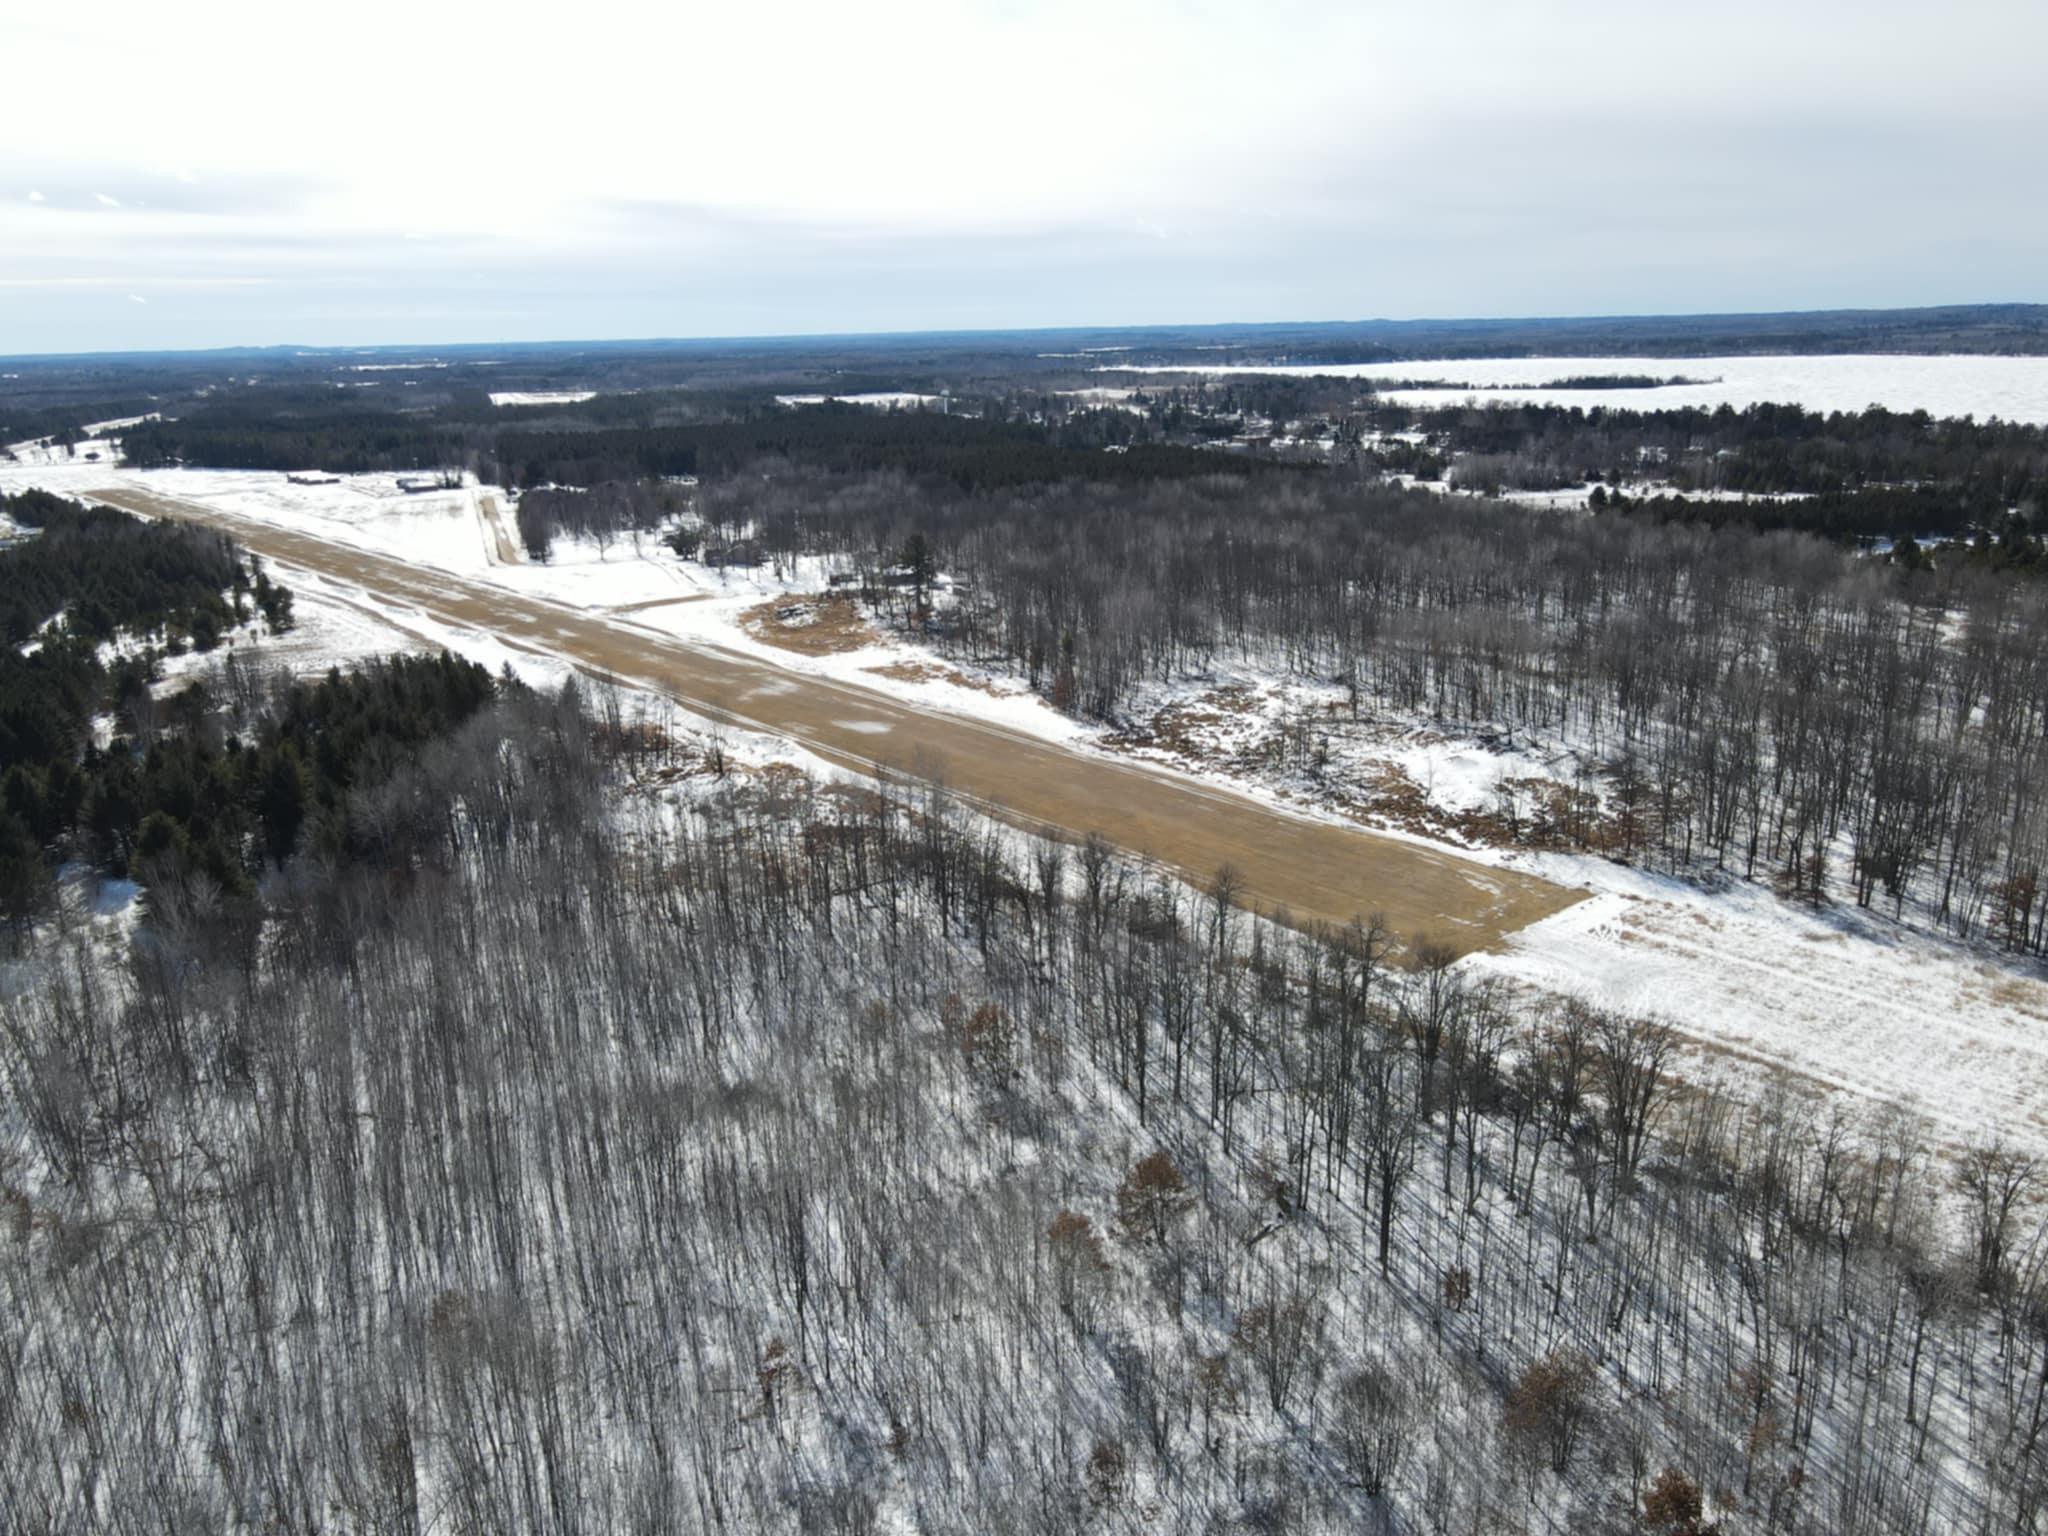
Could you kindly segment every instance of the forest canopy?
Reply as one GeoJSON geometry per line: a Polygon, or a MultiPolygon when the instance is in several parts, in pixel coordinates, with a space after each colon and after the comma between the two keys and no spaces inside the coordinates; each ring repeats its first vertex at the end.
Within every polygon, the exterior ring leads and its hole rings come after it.
{"type": "Polygon", "coordinates": [[[383,660],[311,683],[260,678],[234,667],[161,696],[156,682],[166,655],[213,651],[231,630],[255,617],[275,631],[291,623],[291,595],[219,534],[32,493],[0,500],[0,513],[34,533],[0,548],[0,612],[9,642],[0,653],[0,919],[17,931],[49,906],[57,866],[78,859],[113,877],[148,871],[156,882],[202,876],[229,898],[247,895],[256,876],[304,848],[334,856],[367,851],[351,798],[496,698],[500,686],[486,670],[448,656],[383,660]]]}

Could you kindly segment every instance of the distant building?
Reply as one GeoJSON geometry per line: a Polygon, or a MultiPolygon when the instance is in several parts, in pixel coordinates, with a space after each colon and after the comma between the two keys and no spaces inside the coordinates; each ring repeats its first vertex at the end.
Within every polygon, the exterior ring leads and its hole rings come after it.
{"type": "Polygon", "coordinates": [[[741,540],[726,544],[705,543],[702,550],[701,561],[707,568],[751,567],[761,564],[761,551],[757,540],[741,540]]]}

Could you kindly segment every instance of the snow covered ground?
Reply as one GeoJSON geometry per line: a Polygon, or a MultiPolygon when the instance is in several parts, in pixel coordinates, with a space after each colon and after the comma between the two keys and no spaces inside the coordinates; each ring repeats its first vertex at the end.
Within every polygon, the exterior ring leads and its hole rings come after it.
{"type": "Polygon", "coordinates": [[[492,392],[489,397],[493,406],[530,406],[579,403],[596,398],[596,391],[510,391],[492,392]]]}
{"type": "Polygon", "coordinates": [[[1522,930],[1502,954],[1474,956],[1469,965],[1550,992],[1580,995],[1601,1005],[1666,1016],[1679,1024],[1693,1042],[1686,1069],[1692,1076],[1742,1084],[1781,1074],[1795,1086],[1831,1088],[1862,1104],[1898,1103],[1925,1115],[1938,1141],[1957,1147],[1992,1134],[2039,1149],[2048,1147],[2048,984],[2039,971],[1839,905],[1815,911],[1787,903],[1763,887],[1735,882],[1715,891],[1586,857],[1531,855],[1514,860],[1522,868],[1595,887],[1595,898],[1522,930]]]}
{"type": "Polygon", "coordinates": [[[1082,389],[1056,391],[1057,396],[1073,401],[1080,408],[1124,410],[1142,416],[1150,409],[1146,404],[1133,398],[1141,392],[1136,387],[1095,387],[1082,389]]]}
{"type": "Polygon", "coordinates": [[[83,431],[90,436],[101,436],[116,433],[125,428],[161,419],[161,412],[149,412],[138,415],[84,424],[83,431]]]}
{"type": "Polygon", "coordinates": [[[829,402],[868,406],[878,408],[901,407],[907,408],[939,403],[943,397],[911,392],[892,391],[843,394],[821,394],[777,395],[777,404],[789,407],[823,404],[829,402]]]}
{"type": "MultiPolygon", "coordinates": [[[[1154,691],[1138,715],[1171,726],[1148,739],[1070,720],[1001,672],[957,664],[909,638],[851,623],[835,646],[791,648],[807,621],[803,599],[826,589],[827,568],[815,558],[745,570],[714,570],[678,559],[656,538],[558,542],[551,564],[526,562],[499,494],[474,486],[407,496],[390,476],[349,476],[336,486],[298,486],[273,473],[123,470],[104,460],[0,465],[0,491],[40,485],[64,494],[127,483],[369,548],[669,636],[706,643],[934,708],[989,720],[1082,750],[1115,751],[1282,802],[1303,816],[1366,821],[1387,831],[1591,890],[1594,898],[1512,936],[1503,951],[1467,963],[1526,986],[1666,1015],[1694,1042],[1687,1071],[1754,1087],[1776,1075],[1869,1101],[1916,1103],[1951,1145],[1993,1131],[2048,1151],[2048,978],[1988,953],[1838,906],[1810,912],[1753,885],[1707,890],[1588,856],[1500,849],[1474,830],[1521,782],[1583,787],[1577,759],[1561,745],[1448,736],[1420,721],[1349,721],[1338,689],[1281,681],[1276,670],[1249,663],[1154,691]]],[[[538,686],[559,683],[567,667],[304,572],[280,570],[297,595],[298,630],[258,650],[301,670],[397,648],[444,645],[494,668],[508,664],[538,686]]]]}
{"type": "Polygon", "coordinates": [[[1688,1037],[1687,1076],[1756,1092],[1775,1079],[1801,1091],[1832,1091],[1857,1105],[1898,1104],[1924,1114],[1937,1140],[1954,1148],[1993,1133],[2048,1151],[2048,971],[1838,903],[1817,911],[1785,901],[1763,886],[1730,880],[1710,888],[1616,863],[1604,856],[1504,849],[1484,836],[1483,819],[1513,794],[1528,815],[1535,785],[1586,789],[1579,757],[1559,744],[1447,735],[1423,722],[1368,718],[1352,726],[1338,688],[1279,681],[1271,669],[1238,665],[1202,682],[1153,689],[1136,712],[1168,726],[1136,754],[1282,800],[1303,814],[1354,817],[1390,835],[1424,841],[1594,893],[1591,899],[1513,934],[1499,953],[1472,955],[1465,965],[1535,991],[1665,1017],[1688,1037]]]}
{"type": "Polygon", "coordinates": [[[1788,403],[1823,412],[1860,411],[1874,404],[1899,411],[1925,410],[1938,417],[1972,416],[2048,425],[2048,358],[1974,355],[1817,355],[1686,358],[1618,357],[1564,357],[1342,364],[1132,366],[1107,363],[1102,372],[1294,375],[1386,380],[1442,381],[1447,387],[1389,392],[1384,398],[1399,404],[1442,407],[1467,400],[1644,410],[1788,403]],[[1640,389],[1559,390],[1536,387],[1569,378],[1603,375],[1681,378],[1703,382],[1640,389]]]}
{"type": "MultiPolygon", "coordinates": [[[[42,466],[61,466],[73,463],[88,463],[100,460],[111,462],[118,450],[110,443],[97,440],[82,441],[68,448],[49,439],[34,439],[9,444],[7,450],[15,464],[42,466]]],[[[0,472],[11,467],[5,458],[0,458],[0,472]]]]}

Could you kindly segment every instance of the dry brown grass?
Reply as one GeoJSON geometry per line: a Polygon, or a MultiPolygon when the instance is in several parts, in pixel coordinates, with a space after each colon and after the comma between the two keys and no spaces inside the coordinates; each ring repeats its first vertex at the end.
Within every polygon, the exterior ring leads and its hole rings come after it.
{"type": "Polygon", "coordinates": [[[867,673],[905,682],[943,682],[997,696],[1002,692],[987,680],[973,677],[956,669],[934,663],[918,661],[900,661],[866,668],[867,673]]]}
{"type": "Polygon", "coordinates": [[[2023,977],[2006,976],[1995,979],[1989,989],[1989,996],[1992,1002],[2037,1019],[2048,1020],[2048,987],[2039,981],[2023,977]]]}
{"type": "Polygon", "coordinates": [[[859,650],[876,643],[878,636],[852,598],[836,594],[790,596],[771,600],[744,611],[740,618],[741,626],[758,640],[793,652],[815,656],[842,654],[859,650]]]}
{"type": "Polygon", "coordinates": [[[868,673],[904,682],[953,681],[957,675],[943,667],[932,663],[909,661],[901,661],[882,665],[871,666],[864,669],[868,673]]]}

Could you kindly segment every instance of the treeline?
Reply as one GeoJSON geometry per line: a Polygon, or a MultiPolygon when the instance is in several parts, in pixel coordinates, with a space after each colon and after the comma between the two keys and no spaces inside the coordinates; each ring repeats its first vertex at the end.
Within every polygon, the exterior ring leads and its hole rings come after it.
{"type": "Polygon", "coordinates": [[[1817,414],[1792,405],[1676,409],[1656,412],[1505,404],[1424,411],[1381,404],[1360,413],[1365,424],[1388,431],[1421,425],[1441,447],[1493,461],[1493,480],[1512,488],[1551,489],[1599,480],[1621,487],[1642,479],[1668,481],[1676,490],[1826,496],[1869,489],[1924,487],[1953,494],[1965,505],[2007,508],[2048,505],[2048,430],[2024,424],[1937,418],[1876,408],[1859,413],[1817,414]]]}
{"type": "Polygon", "coordinates": [[[315,469],[338,473],[436,469],[464,463],[472,452],[474,434],[437,426],[425,419],[380,412],[351,412],[326,415],[216,419],[201,409],[179,420],[148,423],[127,429],[122,435],[124,459],[140,468],[185,466],[286,472],[315,469]]]}
{"type": "MultiPolygon", "coordinates": [[[[244,564],[231,544],[216,534],[188,526],[152,523],[109,509],[90,509],[37,492],[0,500],[0,513],[37,532],[0,548],[0,769],[9,775],[75,759],[89,741],[92,716],[119,700],[145,694],[158,652],[211,648],[255,607],[276,627],[290,623],[290,593],[244,564]],[[116,638],[134,642],[132,650],[108,647],[116,638]]],[[[17,822],[3,822],[11,845],[27,835],[17,822]]]]}
{"type": "MultiPolygon", "coordinates": [[[[517,390],[526,384],[543,393],[556,381],[545,375],[530,380],[486,370],[424,369],[410,380],[381,374],[347,381],[343,391],[328,380],[279,379],[245,385],[181,409],[175,419],[139,424],[121,434],[127,461],[145,469],[172,465],[285,471],[310,469],[351,473],[468,468],[498,480],[498,437],[544,438],[561,450],[566,439],[609,431],[656,431],[776,409],[770,391],[719,388],[606,392],[584,401],[530,406],[492,406],[492,389],[517,390]]],[[[529,483],[551,483],[546,475],[529,483]]]]}
{"type": "Polygon", "coordinates": [[[657,403],[631,402],[595,410],[548,408],[543,428],[528,410],[485,416],[455,408],[420,415],[368,407],[340,411],[322,398],[319,409],[287,409],[260,395],[231,406],[193,410],[180,420],[143,424],[124,433],[124,456],[137,467],[187,466],[271,470],[319,469],[340,473],[466,467],[510,487],[585,487],[650,478],[732,474],[767,457],[836,472],[897,472],[948,482],[963,489],[994,488],[1068,479],[1131,483],[1209,473],[1215,462],[1194,448],[1158,441],[1149,424],[1124,412],[1086,412],[1052,423],[1026,419],[997,400],[983,402],[990,414],[973,416],[929,410],[877,410],[839,403],[797,408],[752,404],[736,394],[719,397],[745,413],[730,420],[693,420],[620,426],[603,423],[660,409],[657,403]]]}
{"type": "MultiPolygon", "coordinates": [[[[2048,905],[2039,888],[2048,860],[2048,654],[2041,645],[2048,594],[1953,562],[1930,572],[1866,562],[1799,535],[1579,514],[1354,486],[1319,477],[1217,477],[1134,489],[1069,485],[971,497],[937,495],[900,480],[736,482],[706,490],[706,506],[738,518],[756,498],[770,527],[858,563],[923,533],[966,595],[921,631],[945,654],[1010,669],[1062,708],[1104,721],[1126,721],[1148,687],[1202,674],[1227,659],[1346,688],[1355,709],[1429,718],[1457,730],[1533,737],[1586,752],[1612,815],[1598,835],[1602,851],[1675,870],[1773,879],[1799,897],[1916,907],[1941,925],[2037,954],[2048,948],[2048,905]]],[[[1304,719],[1304,740],[1335,727],[1304,719]]]]}
{"type": "Polygon", "coordinates": [[[2008,533],[2013,542],[2031,542],[2031,520],[2012,514],[2000,503],[1955,490],[1920,487],[1872,487],[1807,496],[1732,500],[1663,493],[1653,496],[1631,495],[1625,489],[1596,486],[1589,497],[1593,511],[1605,510],[1712,527],[1740,526],[1762,530],[1793,530],[1835,541],[1868,543],[1912,537],[1924,540],[1949,540],[2008,533]]]}
{"type": "Polygon", "coordinates": [[[603,481],[586,489],[545,487],[527,490],[518,498],[516,520],[522,542],[530,558],[545,562],[550,556],[554,538],[561,534],[593,540],[603,549],[620,536],[635,536],[654,531],[689,507],[685,489],[658,481],[603,481]]]}
{"type": "Polygon", "coordinates": [[[1188,447],[1118,440],[1099,420],[1078,422],[1070,432],[1035,423],[945,414],[935,410],[882,410],[832,403],[763,413],[741,421],[676,427],[551,434],[506,432],[496,442],[501,473],[524,485],[594,485],[610,479],[687,475],[730,476],[767,458],[837,474],[894,473],[942,481],[962,490],[992,489],[1071,479],[1129,484],[1212,473],[1215,457],[1188,447]]]}
{"type": "MultiPolygon", "coordinates": [[[[1958,353],[2039,355],[2048,352],[2048,305],[1996,304],[1900,309],[1557,319],[1341,322],[1306,326],[1212,327],[1175,337],[1181,357],[1201,342],[1234,341],[1244,348],[1243,356],[1223,356],[1212,345],[1204,362],[1269,360],[1347,362],[1404,359],[1488,359],[1521,357],[1646,358],[1821,354],[1958,353]]],[[[1127,333],[1118,340],[1152,339],[1127,333]]]]}
{"type": "Polygon", "coordinates": [[[390,781],[436,831],[401,880],[301,860],[273,894],[271,941],[254,954],[216,954],[190,910],[154,919],[125,976],[54,963],[48,984],[0,1004],[7,1161],[1,1168],[0,1496],[17,1524],[54,1533],[164,1529],[986,1531],[1772,1531],[1786,1536],[2038,1532],[2048,1486],[2048,1301],[2028,1157],[1979,1145],[1949,1184],[1910,1118],[1883,1119],[1866,1136],[1787,1097],[1749,1109],[1673,1082],[1670,1036],[1650,1022],[1571,1006],[1531,1013],[1421,943],[1404,970],[1379,924],[1298,937],[1235,913],[1227,873],[1199,896],[1108,856],[995,831],[927,789],[891,796],[779,775],[696,781],[690,816],[622,817],[603,780],[703,773],[713,758],[661,729],[525,695],[481,711],[454,750],[390,781]]]}
{"type": "Polygon", "coordinates": [[[140,875],[165,883],[202,875],[216,894],[235,899],[249,894],[256,875],[305,846],[332,856],[363,851],[346,811],[351,794],[461,723],[496,695],[489,673],[448,657],[385,661],[313,684],[258,679],[236,665],[160,699],[156,686],[164,654],[213,650],[224,634],[259,613],[274,632],[291,624],[291,595],[219,534],[179,524],[159,523],[34,492],[0,500],[0,513],[37,532],[0,550],[0,923],[19,933],[51,908],[57,867],[79,860],[110,876],[140,875]]]}
{"type": "Polygon", "coordinates": [[[159,408],[160,401],[157,396],[133,393],[56,403],[37,399],[33,393],[26,399],[0,386],[0,459],[7,456],[9,444],[48,439],[61,446],[84,441],[86,424],[142,416],[159,408]]]}
{"type": "Polygon", "coordinates": [[[1628,390],[1679,386],[1704,382],[1684,375],[1655,375],[1606,373],[1572,375],[1536,384],[1502,386],[1511,389],[1604,390],[1628,390]]]}
{"type": "MultiPolygon", "coordinates": [[[[210,648],[222,630],[238,621],[235,600],[252,593],[257,573],[244,566],[225,537],[197,528],[146,521],[113,509],[88,507],[38,490],[0,498],[0,515],[37,534],[0,547],[0,638],[14,651],[61,616],[61,636],[100,642],[123,630],[210,648]]],[[[289,598],[265,581],[279,620],[288,618],[289,598]]]]}

